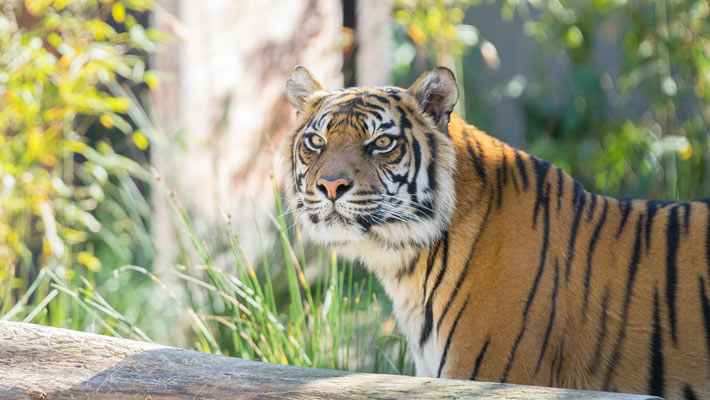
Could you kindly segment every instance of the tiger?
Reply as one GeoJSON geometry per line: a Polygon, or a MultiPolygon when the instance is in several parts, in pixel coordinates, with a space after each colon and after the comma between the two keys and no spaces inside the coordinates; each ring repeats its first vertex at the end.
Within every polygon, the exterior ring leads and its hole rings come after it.
{"type": "Polygon", "coordinates": [[[441,66],[422,74],[410,87],[350,88],[328,91],[307,68],[298,65],[286,85],[286,96],[296,111],[296,127],[285,139],[281,149],[286,200],[306,238],[360,263],[378,278],[391,301],[394,315],[420,376],[657,395],[672,399],[710,398],[710,200],[676,202],[617,198],[590,193],[561,168],[508,145],[468,124],[453,111],[460,93],[453,72],[441,66]]]}

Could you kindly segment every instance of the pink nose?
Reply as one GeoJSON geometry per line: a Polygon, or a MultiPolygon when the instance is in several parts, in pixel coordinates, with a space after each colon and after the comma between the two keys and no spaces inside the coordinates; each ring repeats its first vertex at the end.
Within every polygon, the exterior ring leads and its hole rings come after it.
{"type": "Polygon", "coordinates": [[[343,178],[339,178],[332,180],[322,177],[317,180],[316,184],[319,190],[325,194],[330,199],[334,201],[340,197],[352,187],[349,181],[343,178]]]}

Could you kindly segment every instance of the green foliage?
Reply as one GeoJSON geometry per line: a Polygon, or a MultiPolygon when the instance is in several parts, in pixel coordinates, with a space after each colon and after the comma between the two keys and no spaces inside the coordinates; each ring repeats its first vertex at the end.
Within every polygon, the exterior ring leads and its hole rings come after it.
{"type": "Polygon", "coordinates": [[[0,17],[0,187],[0,292],[3,296],[0,314],[5,314],[13,307],[15,317],[28,315],[31,306],[53,293],[59,297],[32,317],[34,321],[81,328],[87,315],[69,305],[70,299],[56,286],[52,292],[46,284],[32,286],[39,274],[49,274],[67,282],[92,284],[97,275],[108,275],[114,266],[134,261],[149,262],[152,257],[147,218],[150,210],[135,179],[146,180],[146,171],[139,163],[114,151],[114,144],[132,140],[134,148],[123,152],[138,154],[147,147],[146,132],[137,129],[125,116],[136,111],[137,101],[121,86],[144,82],[153,87],[157,83],[155,75],[145,70],[145,52],[153,51],[160,34],[139,24],[134,17],[154,6],[151,0],[94,1],[90,0],[5,0],[0,17]],[[112,140],[109,134],[124,140],[112,140]]]}
{"type": "MultiPolygon", "coordinates": [[[[188,267],[181,266],[162,276],[157,276],[142,266],[125,265],[115,270],[113,276],[105,278],[104,287],[117,286],[131,296],[135,291],[129,282],[147,279],[160,291],[181,315],[171,317],[172,345],[180,341],[185,320],[192,332],[188,337],[193,348],[205,352],[291,365],[379,373],[413,374],[413,365],[408,355],[404,339],[397,334],[393,317],[378,302],[377,292],[382,292],[371,273],[358,279],[353,264],[339,261],[334,251],[326,256],[322,250],[312,253],[305,249],[297,229],[295,239],[287,232],[290,222],[282,212],[278,190],[274,183],[274,192],[277,200],[279,217],[271,217],[278,239],[276,245],[282,252],[283,264],[272,265],[267,261],[273,250],[263,250],[260,264],[255,266],[247,259],[228,218],[225,232],[231,255],[226,268],[220,268],[211,252],[197,235],[174,193],[170,193],[169,200],[184,229],[185,237],[191,241],[197,260],[188,267]],[[286,295],[281,295],[274,287],[274,279],[286,280],[286,295]],[[184,285],[166,284],[170,278],[176,278],[184,285]],[[306,266],[312,268],[316,278],[309,279],[306,266]]],[[[38,286],[49,283],[56,291],[39,297],[38,305],[30,311],[25,319],[31,321],[49,304],[55,303],[56,293],[62,293],[71,301],[63,307],[81,309],[104,334],[150,341],[149,332],[154,329],[155,320],[147,317],[138,322],[127,317],[88,280],[83,278],[78,284],[62,278],[45,268],[26,294],[31,296],[38,286]]],[[[0,316],[0,320],[16,319],[19,306],[0,316]]],[[[162,310],[150,310],[150,315],[159,315],[162,310]]]]}
{"type": "Polygon", "coordinates": [[[435,62],[439,64],[446,64],[447,58],[453,55],[460,56],[466,47],[478,44],[478,32],[473,26],[464,24],[465,11],[471,6],[480,4],[480,0],[400,0],[395,3],[395,10],[393,18],[395,22],[405,28],[408,35],[416,45],[425,47],[429,56],[435,62]]]}
{"type": "Polygon", "coordinates": [[[533,152],[563,165],[588,188],[604,193],[667,199],[690,199],[708,195],[710,191],[710,147],[710,23],[710,7],[707,1],[632,1],[626,2],[582,1],[543,1],[539,17],[526,23],[525,31],[536,39],[544,56],[568,61],[569,74],[552,82],[541,77],[531,84],[522,102],[526,114],[527,137],[533,152]],[[612,79],[608,66],[598,64],[598,44],[604,39],[616,45],[623,63],[618,78],[612,79]],[[562,104],[562,107],[548,107],[552,103],[562,104]]]}
{"type": "MultiPolygon", "coordinates": [[[[393,17],[395,42],[393,58],[394,85],[405,87],[413,82],[421,72],[433,66],[443,65],[453,70],[460,79],[464,74],[463,55],[471,46],[478,46],[486,63],[496,69],[500,61],[495,46],[480,36],[479,32],[474,26],[464,23],[464,18],[468,9],[481,3],[481,0],[397,0],[395,4],[393,17]]],[[[461,78],[459,84],[459,100],[455,110],[462,117],[466,118],[466,91],[461,78]]]]}

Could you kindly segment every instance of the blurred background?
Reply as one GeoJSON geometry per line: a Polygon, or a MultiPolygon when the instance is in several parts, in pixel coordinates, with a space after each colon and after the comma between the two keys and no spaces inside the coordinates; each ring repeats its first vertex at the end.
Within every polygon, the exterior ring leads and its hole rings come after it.
{"type": "Polygon", "coordinates": [[[284,86],[295,64],[306,64],[326,87],[394,85],[408,87],[420,73],[441,64],[454,70],[462,92],[456,111],[469,122],[512,145],[562,166],[591,191],[612,196],[683,200],[710,196],[710,2],[703,0],[501,0],[275,0],[0,0],[0,320],[25,321],[125,337],[272,362],[352,370],[410,374],[414,371],[382,290],[371,276],[334,254],[302,242],[298,228],[280,203],[280,171],[276,149],[295,124],[295,113],[285,99],[284,86]]]}

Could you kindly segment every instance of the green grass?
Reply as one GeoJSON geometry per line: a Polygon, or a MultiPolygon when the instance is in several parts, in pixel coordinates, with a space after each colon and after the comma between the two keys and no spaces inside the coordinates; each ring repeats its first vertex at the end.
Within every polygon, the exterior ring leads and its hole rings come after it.
{"type": "Polygon", "coordinates": [[[257,265],[247,259],[227,215],[223,228],[230,257],[227,263],[221,257],[219,266],[207,245],[200,239],[174,193],[168,193],[169,201],[197,255],[197,262],[187,266],[176,266],[172,277],[156,276],[147,268],[129,265],[116,269],[107,281],[93,283],[83,277],[67,281],[49,268],[43,269],[22,297],[33,301],[17,302],[0,320],[18,320],[94,331],[115,336],[152,341],[149,333],[158,330],[151,324],[166,325],[159,318],[176,321],[167,323],[172,335],[185,335],[181,328],[188,327],[186,346],[205,352],[292,365],[366,372],[412,374],[413,366],[408,356],[405,341],[397,332],[392,316],[377,300],[383,299],[382,290],[373,277],[351,263],[339,260],[336,253],[305,246],[297,228],[291,233],[288,228],[293,223],[284,212],[275,182],[276,216],[269,216],[277,238],[274,250],[263,250],[257,265]],[[145,309],[150,305],[130,303],[131,297],[137,302],[145,302],[146,296],[137,292],[151,285],[153,295],[164,299],[165,307],[158,310],[145,309]],[[101,295],[98,287],[113,287],[110,298],[121,299],[117,307],[101,295]],[[171,279],[178,285],[165,283],[171,279]],[[161,311],[173,314],[160,316],[161,311]]]}

